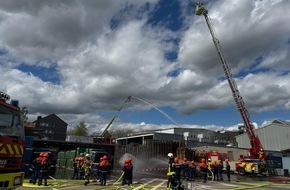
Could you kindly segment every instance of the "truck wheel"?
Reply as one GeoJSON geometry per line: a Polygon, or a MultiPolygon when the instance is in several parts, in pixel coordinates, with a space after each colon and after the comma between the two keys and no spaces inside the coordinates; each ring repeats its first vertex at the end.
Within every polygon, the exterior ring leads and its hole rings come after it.
{"type": "Polygon", "coordinates": [[[244,176],[246,173],[245,169],[243,168],[238,168],[238,170],[237,171],[240,176],[244,176]]]}

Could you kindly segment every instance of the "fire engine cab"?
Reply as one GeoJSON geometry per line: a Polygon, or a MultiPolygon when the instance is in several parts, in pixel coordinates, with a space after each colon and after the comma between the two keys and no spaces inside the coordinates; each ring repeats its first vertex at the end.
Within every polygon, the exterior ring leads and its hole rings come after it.
{"type": "Polygon", "coordinates": [[[22,113],[18,105],[18,100],[11,100],[9,104],[10,96],[5,93],[0,92],[0,189],[13,189],[17,187],[22,186],[24,177],[24,172],[21,172],[21,168],[22,158],[24,151],[25,142],[24,139],[24,130],[22,113]]]}

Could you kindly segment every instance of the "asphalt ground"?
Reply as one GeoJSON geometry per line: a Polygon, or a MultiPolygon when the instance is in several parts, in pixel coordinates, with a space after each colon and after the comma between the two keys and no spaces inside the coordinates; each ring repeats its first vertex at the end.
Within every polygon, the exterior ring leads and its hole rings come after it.
{"type": "MultiPolygon", "coordinates": [[[[84,186],[84,180],[76,180],[56,179],[52,179],[48,180],[48,186],[41,186],[35,185],[28,183],[28,180],[25,180],[23,187],[17,188],[17,190],[34,190],[38,189],[53,190],[61,189],[62,190],[96,190],[100,189],[104,190],[108,189],[109,190],[137,190],[141,189],[146,190],[165,190],[166,188],[167,180],[164,176],[160,177],[157,172],[149,172],[147,173],[139,173],[135,175],[133,183],[131,186],[122,186],[121,181],[122,181],[121,176],[122,173],[113,173],[107,181],[107,186],[101,186],[99,182],[91,182],[86,186],[84,186]]],[[[197,178],[194,182],[190,181],[183,181],[183,185],[189,189],[207,189],[218,190],[223,189],[232,190],[255,189],[263,190],[278,189],[290,189],[290,178],[278,177],[269,178],[267,177],[244,177],[232,175],[232,182],[222,181],[207,181],[207,183],[202,183],[201,179],[197,178]]]]}

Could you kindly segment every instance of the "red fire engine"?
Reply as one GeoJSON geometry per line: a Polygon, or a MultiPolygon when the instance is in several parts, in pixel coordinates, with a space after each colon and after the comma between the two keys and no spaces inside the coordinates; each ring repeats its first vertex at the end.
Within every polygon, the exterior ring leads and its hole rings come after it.
{"type": "Polygon", "coordinates": [[[265,159],[266,153],[261,143],[259,137],[255,133],[253,129],[253,125],[241,95],[234,79],[229,68],[218,39],[213,27],[207,11],[204,4],[198,1],[196,8],[196,15],[200,16],[200,14],[204,16],[212,37],[213,42],[217,51],[223,67],[224,71],[232,92],[233,97],[235,101],[237,108],[241,115],[244,124],[245,130],[249,138],[251,146],[249,150],[250,158],[245,159],[241,159],[241,161],[235,164],[237,172],[242,175],[246,173],[260,173],[265,172],[266,168],[265,159]]]}
{"type": "Polygon", "coordinates": [[[24,176],[24,172],[21,172],[21,168],[22,158],[24,151],[24,147],[25,143],[24,138],[24,130],[22,113],[18,105],[18,101],[12,99],[10,103],[6,102],[11,98],[6,94],[0,91],[0,189],[12,189],[21,186],[23,183],[24,176]]]}

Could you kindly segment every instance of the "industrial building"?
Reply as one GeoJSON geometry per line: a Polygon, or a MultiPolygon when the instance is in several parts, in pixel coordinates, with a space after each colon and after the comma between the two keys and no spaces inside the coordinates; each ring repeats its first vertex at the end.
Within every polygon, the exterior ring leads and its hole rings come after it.
{"type": "Polygon", "coordinates": [[[131,134],[126,137],[118,138],[116,140],[118,145],[126,145],[132,143],[144,144],[145,139],[146,140],[172,141],[185,140],[188,147],[196,146],[202,144],[208,144],[217,145],[217,144],[226,146],[233,146],[238,145],[236,141],[235,136],[239,134],[236,130],[235,132],[231,131],[215,131],[202,128],[171,128],[169,129],[156,130],[151,132],[131,134]]]}
{"type": "MultiPolygon", "coordinates": [[[[283,154],[288,154],[290,157],[290,122],[288,122],[277,120],[275,120],[271,123],[261,128],[255,129],[255,132],[258,136],[265,150],[269,151],[280,152],[283,154]]],[[[245,148],[250,147],[250,142],[246,133],[244,133],[237,136],[236,135],[236,140],[238,144],[238,147],[245,148]]]]}

